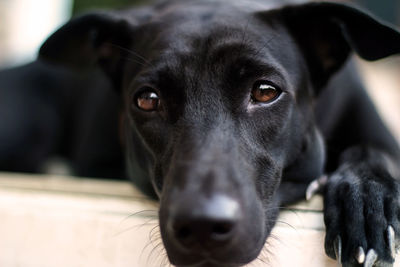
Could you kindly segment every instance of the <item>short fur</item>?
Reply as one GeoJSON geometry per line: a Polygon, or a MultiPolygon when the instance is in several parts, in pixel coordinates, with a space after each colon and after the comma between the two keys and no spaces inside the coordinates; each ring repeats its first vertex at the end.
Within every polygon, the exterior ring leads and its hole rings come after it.
{"type": "Polygon", "coordinates": [[[160,200],[159,220],[162,237],[170,262],[178,266],[242,266],[257,257],[275,223],[280,206],[302,199],[309,183],[326,172],[330,177],[323,192],[326,233],[325,248],[328,255],[335,259],[335,241],[339,236],[343,247],[341,261],[346,266],[359,266],[354,255],[360,246],[366,253],[373,248],[378,255],[378,264],[391,266],[394,261],[386,235],[388,227],[392,226],[397,236],[400,231],[399,216],[399,147],[380,119],[348,59],[353,51],[366,60],[376,60],[400,52],[400,33],[362,11],[343,4],[323,3],[288,4],[282,1],[267,1],[187,0],[167,2],[137,9],[87,14],[73,19],[50,37],[40,50],[40,60],[83,68],[90,68],[98,64],[110,78],[122,98],[122,133],[128,171],[133,182],[144,188],[151,183],[160,200]],[[265,80],[282,91],[279,97],[270,103],[257,103],[252,100],[251,93],[255,81],[265,80]],[[135,101],[139,94],[151,87],[161,98],[159,110],[148,112],[139,109],[135,101]]]}

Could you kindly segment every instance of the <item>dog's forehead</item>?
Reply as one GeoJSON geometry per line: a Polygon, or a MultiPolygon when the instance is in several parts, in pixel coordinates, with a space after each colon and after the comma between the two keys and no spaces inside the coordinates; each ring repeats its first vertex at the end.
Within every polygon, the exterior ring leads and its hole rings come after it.
{"type": "MultiPolygon", "coordinates": [[[[157,16],[149,22],[144,24],[139,27],[139,33],[140,44],[142,44],[141,51],[149,50],[150,55],[144,55],[154,63],[153,66],[168,61],[170,66],[177,64],[181,64],[178,59],[196,56],[204,57],[211,54],[220,55],[235,51],[248,55],[255,54],[261,55],[264,49],[273,44],[274,39],[279,38],[275,28],[269,26],[258,20],[253,9],[248,9],[244,10],[238,9],[236,5],[225,5],[223,1],[205,1],[200,3],[195,1],[196,4],[188,5],[179,5],[170,7],[165,9],[157,16]],[[213,3],[209,5],[206,3],[213,3]]],[[[269,7],[275,7],[275,5],[270,4],[269,7]]],[[[246,1],[238,1],[241,3],[246,1]]]]}
{"type": "Polygon", "coordinates": [[[217,24],[234,27],[243,26],[250,21],[256,12],[277,9],[283,6],[285,1],[278,1],[272,0],[268,1],[250,0],[240,0],[236,1],[226,0],[178,0],[174,1],[166,1],[154,8],[153,13],[144,24],[159,25],[162,30],[158,33],[163,33],[171,36],[177,33],[183,35],[187,33],[202,31],[202,28],[213,27],[217,24]]]}
{"type": "MultiPolygon", "coordinates": [[[[289,69],[296,67],[291,63],[295,57],[293,49],[281,49],[282,38],[287,38],[282,30],[277,25],[273,26],[266,24],[255,16],[255,12],[247,10],[243,11],[235,6],[222,4],[218,1],[222,8],[216,9],[214,4],[208,6],[207,2],[215,2],[207,0],[194,5],[177,5],[175,9],[171,7],[163,9],[159,16],[148,23],[141,26],[140,34],[141,44],[133,49],[151,63],[139,68],[126,76],[126,86],[130,85],[129,77],[135,77],[136,84],[145,83],[156,84],[192,84],[201,80],[208,81],[223,82],[223,77],[228,77],[227,72],[231,71],[229,77],[237,77],[247,69],[257,69],[272,70],[281,76],[282,80],[288,80],[294,77],[289,77],[288,72],[297,73],[289,69]]],[[[272,4],[268,7],[277,7],[272,4]]]]}
{"type": "Polygon", "coordinates": [[[150,76],[184,76],[186,79],[196,75],[196,79],[202,74],[209,76],[218,76],[230,69],[235,68],[238,75],[247,69],[260,67],[282,71],[283,67],[276,58],[280,56],[275,44],[278,38],[273,30],[263,29],[264,33],[250,28],[245,24],[228,25],[218,22],[205,23],[190,25],[180,25],[168,27],[164,27],[157,37],[150,35],[148,37],[152,46],[148,54],[143,54],[151,64],[146,65],[142,71],[150,76]]]}

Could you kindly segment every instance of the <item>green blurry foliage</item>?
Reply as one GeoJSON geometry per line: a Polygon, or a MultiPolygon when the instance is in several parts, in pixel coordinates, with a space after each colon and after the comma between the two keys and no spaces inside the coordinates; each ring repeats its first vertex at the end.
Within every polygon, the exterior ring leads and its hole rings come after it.
{"type": "Polygon", "coordinates": [[[78,14],[89,10],[96,9],[102,9],[121,8],[127,6],[132,6],[142,4],[147,2],[151,2],[148,0],[74,0],[73,9],[73,14],[78,14]]]}

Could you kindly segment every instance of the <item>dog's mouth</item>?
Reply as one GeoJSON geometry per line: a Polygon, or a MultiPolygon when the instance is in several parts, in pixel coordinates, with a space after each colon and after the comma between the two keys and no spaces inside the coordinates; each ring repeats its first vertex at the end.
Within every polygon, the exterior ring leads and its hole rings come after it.
{"type": "Polygon", "coordinates": [[[247,241],[236,242],[225,247],[224,246],[211,248],[216,251],[206,253],[204,249],[199,253],[192,249],[186,250],[181,250],[181,247],[170,243],[170,240],[165,240],[164,243],[166,247],[167,253],[171,263],[178,267],[238,267],[246,265],[256,259],[263,247],[264,243],[264,240],[261,236],[258,242],[254,243],[249,246],[249,244],[243,244],[247,241]]]}
{"type": "Polygon", "coordinates": [[[199,247],[199,253],[191,251],[180,251],[180,253],[176,253],[176,251],[170,252],[169,257],[171,261],[175,266],[180,267],[236,267],[243,266],[247,264],[257,257],[258,253],[256,253],[257,249],[256,248],[250,253],[243,253],[247,256],[244,258],[238,258],[243,251],[238,251],[232,252],[229,248],[224,252],[219,249],[214,249],[217,251],[211,252],[207,252],[207,250],[202,250],[199,247]]]}

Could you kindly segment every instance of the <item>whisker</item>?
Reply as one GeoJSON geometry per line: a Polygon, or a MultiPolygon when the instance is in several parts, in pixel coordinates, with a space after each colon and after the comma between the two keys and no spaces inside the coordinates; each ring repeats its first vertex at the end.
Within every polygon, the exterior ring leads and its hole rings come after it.
{"type": "MultiPolygon", "coordinates": [[[[158,256],[159,256],[163,254],[163,244],[161,239],[161,235],[151,236],[151,234],[149,233],[149,237],[148,241],[141,251],[139,260],[142,261],[144,255],[147,254],[146,265],[150,266],[154,266],[150,263],[151,259],[153,262],[157,260],[158,256]],[[149,254],[145,252],[151,247],[149,254]],[[158,254],[159,255],[155,257],[154,258],[154,253],[158,254]]],[[[150,232],[154,232],[158,227],[158,224],[157,226],[152,228],[150,232]]]]}
{"type": "Polygon", "coordinates": [[[159,256],[162,257],[161,266],[171,266],[171,263],[170,263],[165,250],[166,249],[162,249],[163,252],[160,253],[159,256]]]}
{"type": "Polygon", "coordinates": [[[278,220],[276,221],[277,225],[278,223],[283,224],[291,228],[292,229],[297,231],[297,228],[289,223],[284,221],[278,220]]]}
{"type": "Polygon", "coordinates": [[[267,265],[271,265],[272,261],[271,260],[274,256],[274,255],[271,250],[271,248],[274,248],[274,246],[275,245],[271,244],[270,239],[271,238],[275,240],[279,240],[278,236],[274,235],[275,234],[270,234],[260,254],[257,258],[257,260],[267,265]]]}
{"type": "Polygon", "coordinates": [[[128,53],[142,60],[144,65],[150,65],[151,67],[152,63],[151,62],[136,52],[132,50],[121,46],[113,43],[106,43],[109,45],[116,48],[128,53]]]}
{"type": "Polygon", "coordinates": [[[149,240],[152,240],[153,235],[158,233],[157,232],[157,230],[159,234],[159,226],[158,224],[152,228],[149,233],[149,240]]]}
{"type": "Polygon", "coordinates": [[[155,246],[153,248],[149,254],[148,257],[148,261],[146,262],[150,262],[150,258],[155,259],[153,260],[157,260],[158,257],[155,257],[154,254],[154,253],[158,253],[158,256],[162,255],[163,254],[159,253],[163,251],[163,243],[161,242],[159,243],[155,246]]]}
{"type": "Polygon", "coordinates": [[[141,66],[145,67],[148,65],[144,63],[134,59],[135,58],[129,57],[121,57],[122,60],[123,58],[123,60],[136,63],[141,66]]]}
{"type": "Polygon", "coordinates": [[[157,212],[159,211],[155,210],[142,210],[137,212],[136,212],[129,215],[125,218],[124,219],[122,222],[125,221],[125,220],[135,216],[141,215],[142,217],[148,217],[152,216],[154,220],[155,219],[157,218],[157,212]],[[147,215],[142,215],[144,213],[149,213],[149,215],[145,216],[147,215]]]}
{"type": "Polygon", "coordinates": [[[259,56],[259,55],[262,51],[262,50],[266,48],[275,37],[276,36],[271,36],[266,42],[265,44],[264,44],[257,50],[253,56],[255,57],[259,56]]]}
{"type": "Polygon", "coordinates": [[[161,234],[159,233],[157,233],[150,238],[152,238],[151,241],[152,243],[156,243],[157,241],[161,240],[161,234]]]}
{"type": "MultiPolygon", "coordinates": [[[[146,250],[151,246],[154,248],[154,246],[155,246],[153,241],[149,240],[148,241],[141,251],[139,259],[141,262],[142,257],[143,257],[146,250]]],[[[148,262],[148,259],[147,260],[148,262]]]]}
{"type": "Polygon", "coordinates": [[[121,230],[114,234],[114,238],[133,229],[140,229],[145,226],[159,225],[158,224],[158,222],[157,211],[153,210],[143,210],[136,212],[127,216],[120,221],[116,230],[118,230],[118,228],[122,228],[121,225],[129,219],[136,216],[147,213],[151,214],[145,217],[149,217],[151,218],[147,218],[147,220],[143,222],[126,228],[121,230]]]}
{"type": "Polygon", "coordinates": [[[139,230],[144,227],[146,226],[150,226],[154,225],[158,226],[158,222],[150,222],[154,220],[155,219],[149,219],[149,220],[140,224],[132,226],[122,230],[115,234],[115,237],[132,230],[135,229],[135,230],[139,230]]]}

